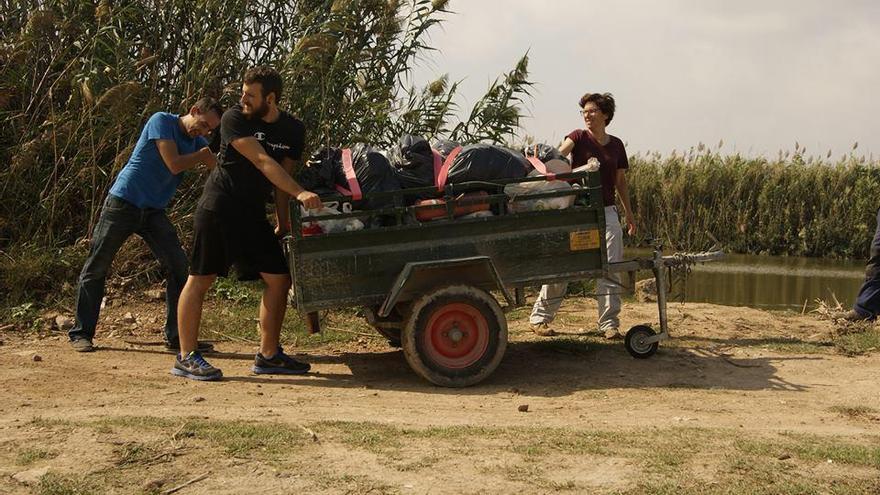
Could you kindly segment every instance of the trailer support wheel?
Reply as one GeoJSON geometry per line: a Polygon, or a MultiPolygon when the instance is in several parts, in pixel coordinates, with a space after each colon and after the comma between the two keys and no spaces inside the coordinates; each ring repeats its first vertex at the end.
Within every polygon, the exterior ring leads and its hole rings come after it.
{"type": "Polygon", "coordinates": [[[625,339],[625,347],[629,354],[635,358],[641,359],[645,359],[655,354],[659,346],[659,342],[646,343],[645,340],[655,335],[654,331],[650,326],[644,325],[636,325],[627,332],[625,339]]]}
{"type": "Polygon", "coordinates": [[[405,357],[415,372],[434,384],[450,387],[463,387],[477,383],[491,374],[501,361],[507,345],[507,327],[504,315],[496,300],[486,292],[473,286],[453,285],[437,289],[421,297],[414,303],[402,336],[402,341],[405,357]]]}

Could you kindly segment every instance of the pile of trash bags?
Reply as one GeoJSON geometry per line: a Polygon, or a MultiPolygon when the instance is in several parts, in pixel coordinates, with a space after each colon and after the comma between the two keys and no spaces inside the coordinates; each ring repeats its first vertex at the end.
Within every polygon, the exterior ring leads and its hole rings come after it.
{"type": "MultiPolygon", "coordinates": [[[[447,185],[468,182],[483,182],[539,176],[544,172],[557,173],[572,172],[568,162],[555,147],[544,144],[533,145],[517,151],[502,146],[487,144],[462,144],[452,141],[437,141],[432,145],[422,136],[402,135],[396,145],[386,151],[362,143],[351,146],[351,167],[356,180],[356,185],[346,175],[342,149],[329,147],[320,149],[311,156],[307,166],[297,174],[296,179],[301,186],[320,195],[336,192],[352,197],[352,201],[326,207],[320,212],[310,211],[310,215],[340,213],[347,213],[343,208],[358,210],[377,210],[394,206],[393,196],[362,198],[366,193],[387,192],[422,188],[411,195],[405,195],[406,205],[436,203],[438,194],[447,185]],[[543,170],[537,170],[529,157],[537,157],[543,170]],[[362,195],[355,194],[358,187],[362,195]],[[432,188],[426,193],[424,188],[432,188]]],[[[526,194],[549,192],[573,188],[568,182],[555,180],[508,184],[503,190],[511,199],[510,207],[514,211],[527,211],[568,208],[573,204],[575,196],[516,201],[516,197],[526,194]]],[[[331,222],[321,226],[325,232],[351,230],[389,223],[390,219],[377,215],[366,222],[331,222]]],[[[489,212],[484,212],[477,216],[486,216],[489,212]]]]}
{"type": "MultiPolygon", "coordinates": [[[[514,179],[534,175],[535,169],[526,157],[535,156],[544,163],[556,160],[567,162],[554,147],[544,144],[529,147],[519,152],[502,146],[487,144],[462,144],[451,141],[436,141],[433,146],[423,137],[403,134],[396,146],[386,152],[365,144],[356,144],[351,147],[354,170],[362,192],[384,192],[471,182],[489,182],[501,179],[514,179]],[[445,181],[438,185],[438,171],[445,166],[445,181]],[[450,163],[445,162],[455,153],[450,163]]],[[[312,155],[307,166],[295,178],[304,187],[320,194],[338,191],[338,187],[349,188],[342,162],[342,150],[338,148],[322,148],[312,155]]],[[[382,204],[356,204],[354,208],[377,208],[382,204]]]]}

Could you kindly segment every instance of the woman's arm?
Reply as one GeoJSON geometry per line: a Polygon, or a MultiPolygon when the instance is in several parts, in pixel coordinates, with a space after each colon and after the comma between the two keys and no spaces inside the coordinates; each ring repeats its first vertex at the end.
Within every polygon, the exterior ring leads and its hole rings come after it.
{"type": "Polygon", "coordinates": [[[625,221],[627,225],[627,231],[629,235],[634,235],[636,231],[635,219],[632,210],[628,190],[628,185],[626,180],[625,169],[617,169],[616,186],[617,193],[620,198],[624,208],[625,221]]]}

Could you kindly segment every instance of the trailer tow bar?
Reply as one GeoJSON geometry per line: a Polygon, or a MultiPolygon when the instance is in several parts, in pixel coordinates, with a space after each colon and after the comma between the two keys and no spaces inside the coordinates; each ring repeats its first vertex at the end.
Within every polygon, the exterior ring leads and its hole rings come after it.
{"type": "Polygon", "coordinates": [[[660,342],[669,338],[667,308],[667,280],[666,269],[687,270],[691,265],[718,260],[724,257],[724,252],[720,250],[715,250],[693,253],[677,253],[670,256],[662,256],[662,245],[656,244],[654,248],[652,259],[642,259],[638,258],[628,261],[608,263],[608,273],[633,272],[650,269],[653,273],[657,289],[657,299],[660,329],[658,334],[648,325],[636,325],[627,332],[625,343],[627,350],[634,358],[647,358],[655,353],[660,342]]]}

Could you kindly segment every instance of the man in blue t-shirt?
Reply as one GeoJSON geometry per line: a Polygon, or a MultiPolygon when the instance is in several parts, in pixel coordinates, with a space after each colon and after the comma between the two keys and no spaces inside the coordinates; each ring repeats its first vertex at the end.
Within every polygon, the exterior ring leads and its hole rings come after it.
{"type": "MultiPolygon", "coordinates": [[[[77,352],[90,352],[94,350],[93,341],[105,288],[106,275],[116,254],[126,239],[135,233],[142,237],[161,264],[166,274],[166,303],[165,346],[170,350],[180,349],[177,325],[177,308],[179,296],[188,276],[187,259],[175,230],[164,211],[182,179],[182,172],[202,164],[211,170],[217,162],[205,139],[219,126],[223,109],[213,98],[202,98],[183,116],[162,112],[156,113],[147,121],[129,160],[117,177],[106,198],[92,236],[89,255],[78,281],[76,305],[76,323],[69,333],[71,345],[77,352]]],[[[203,349],[210,350],[210,346],[200,343],[203,349]]]]}

